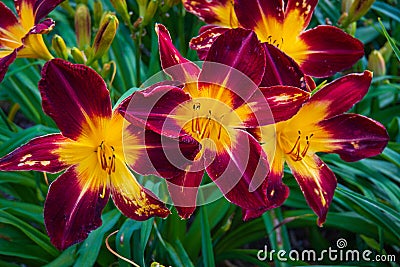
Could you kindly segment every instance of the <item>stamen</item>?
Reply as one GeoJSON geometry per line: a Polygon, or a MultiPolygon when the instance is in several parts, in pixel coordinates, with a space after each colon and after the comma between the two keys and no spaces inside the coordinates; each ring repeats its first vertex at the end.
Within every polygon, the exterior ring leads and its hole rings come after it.
{"type": "Polygon", "coordinates": [[[293,147],[292,148],[287,154],[290,154],[292,159],[295,161],[299,161],[303,159],[305,156],[307,152],[310,147],[310,140],[313,136],[315,134],[310,134],[309,136],[305,136],[306,144],[302,151],[301,148],[301,131],[298,131],[299,136],[298,137],[293,147]]]}
{"type": "Polygon", "coordinates": [[[106,185],[104,184],[102,189],[102,193],[100,194],[100,198],[104,198],[105,197],[106,185]]]}

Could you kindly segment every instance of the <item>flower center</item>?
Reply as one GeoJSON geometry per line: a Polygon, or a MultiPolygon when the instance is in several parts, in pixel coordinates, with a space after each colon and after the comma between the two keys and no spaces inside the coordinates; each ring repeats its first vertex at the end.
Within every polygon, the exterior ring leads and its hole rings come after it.
{"type": "Polygon", "coordinates": [[[286,154],[290,155],[291,159],[295,161],[299,161],[303,159],[307,152],[310,146],[310,141],[314,134],[307,135],[306,134],[305,139],[302,140],[302,135],[300,129],[298,132],[298,136],[292,148],[289,152],[286,152],[286,154]],[[303,148],[302,146],[302,141],[305,140],[305,144],[303,148]]]}
{"type": "Polygon", "coordinates": [[[113,146],[106,145],[104,141],[102,141],[100,145],[98,147],[96,153],[97,151],[97,157],[102,169],[106,171],[109,176],[110,174],[115,172],[115,156],[114,152],[115,150],[113,146]]]}

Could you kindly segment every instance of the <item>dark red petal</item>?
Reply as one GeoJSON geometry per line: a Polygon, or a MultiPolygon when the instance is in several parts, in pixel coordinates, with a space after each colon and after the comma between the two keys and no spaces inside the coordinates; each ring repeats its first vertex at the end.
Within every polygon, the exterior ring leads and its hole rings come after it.
{"type": "Polygon", "coordinates": [[[198,153],[200,149],[199,143],[188,135],[186,138],[169,138],[161,135],[150,130],[144,130],[145,125],[139,126],[132,124],[128,126],[123,138],[124,150],[125,158],[129,166],[136,172],[143,175],[153,175],[160,176],[164,178],[171,178],[184,175],[186,169],[191,163],[198,153]]]}
{"type": "Polygon", "coordinates": [[[43,110],[51,117],[53,118],[57,125],[65,136],[75,140],[80,135],[85,124],[88,124],[88,120],[94,121],[99,118],[111,118],[111,102],[109,94],[104,81],[95,71],[84,65],[73,64],[60,59],[54,59],[46,63],[42,71],[42,78],[39,83],[39,89],[41,93],[43,110]]]}
{"type": "Polygon", "coordinates": [[[244,28],[253,30],[259,26],[264,24],[264,29],[266,33],[269,32],[268,27],[268,22],[266,25],[265,23],[272,19],[280,23],[283,23],[284,16],[283,5],[284,2],[280,0],[235,0],[235,11],[238,18],[239,24],[244,28]]]}
{"type": "Polygon", "coordinates": [[[356,161],[365,158],[375,156],[381,153],[388,143],[389,137],[384,126],[378,122],[366,117],[356,114],[342,114],[321,122],[317,124],[332,135],[328,140],[321,140],[321,142],[325,142],[335,147],[331,150],[322,152],[331,152],[338,153],[343,160],[350,161],[356,161]]]}
{"type": "MultiPolygon", "coordinates": [[[[242,29],[231,29],[219,36],[214,42],[207,55],[206,61],[210,61],[224,64],[242,72],[247,76],[258,86],[263,78],[266,61],[265,60],[265,51],[262,44],[258,41],[257,37],[253,31],[242,29]]],[[[204,64],[202,71],[200,74],[199,81],[204,81],[203,77],[205,76],[208,78],[209,74],[213,73],[214,69],[207,70],[206,67],[211,66],[213,69],[213,65],[204,64]]],[[[221,83],[224,79],[223,74],[221,76],[221,83]]]]}
{"type": "Polygon", "coordinates": [[[10,64],[16,59],[17,54],[17,50],[14,50],[11,54],[6,56],[2,58],[0,58],[0,82],[3,80],[6,73],[10,64]]]}
{"type": "Polygon", "coordinates": [[[158,36],[158,40],[160,57],[161,65],[164,71],[170,75],[174,80],[183,82],[196,80],[197,77],[200,71],[199,67],[182,56],[173,44],[169,33],[165,26],[161,24],[156,24],[155,29],[158,36]]]}
{"type": "MultiPolygon", "coordinates": [[[[109,198],[110,191],[105,189],[105,195],[101,198],[102,188],[85,187],[82,183],[82,179],[74,167],[70,167],[65,173],[60,176],[50,185],[49,192],[46,199],[44,210],[44,216],[46,228],[52,244],[58,249],[62,250],[74,244],[82,241],[87,238],[88,234],[93,230],[102,225],[101,214],[103,209],[107,203],[109,198]]],[[[85,180],[87,177],[83,177],[85,180]]]]}
{"type": "MultiPolygon", "coordinates": [[[[296,87],[286,86],[272,86],[270,87],[264,87],[260,88],[263,95],[270,111],[273,115],[273,119],[277,122],[286,120],[290,118],[297,113],[303,104],[309,99],[310,95],[309,93],[296,87]]],[[[267,107],[260,106],[258,109],[257,117],[262,119],[262,114],[263,110],[267,110],[267,107]]],[[[267,125],[268,120],[260,125],[267,125]]]]}
{"type": "Polygon", "coordinates": [[[372,73],[368,71],[364,71],[363,73],[357,74],[350,74],[342,77],[328,84],[314,94],[306,104],[308,106],[313,106],[317,107],[322,105],[326,108],[326,112],[321,120],[330,118],[348,111],[351,107],[362,99],[368,91],[372,78],[372,73]]]}
{"type": "Polygon", "coordinates": [[[199,167],[199,163],[202,161],[196,161],[187,171],[176,177],[167,180],[168,191],[169,191],[172,200],[178,212],[179,216],[183,219],[188,219],[192,215],[196,208],[197,200],[198,189],[201,183],[204,173],[204,168],[199,167]],[[197,171],[190,171],[195,170],[197,171]]]}
{"type": "Polygon", "coordinates": [[[364,54],[364,48],[362,42],[341,30],[341,29],[331,26],[322,25],[304,32],[300,35],[300,39],[305,42],[308,47],[307,51],[303,51],[307,55],[303,62],[300,65],[303,72],[308,75],[316,77],[325,77],[330,76],[339,71],[349,68],[359,60],[364,54]]]}
{"type": "Polygon", "coordinates": [[[305,29],[309,24],[312,17],[313,12],[318,2],[318,0],[301,0],[303,1],[295,0],[287,0],[287,5],[285,11],[285,17],[287,17],[291,12],[299,13],[295,15],[299,17],[299,23],[302,23],[302,28],[305,29]]]}
{"type": "Polygon", "coordinates": [[[17,18],[11,10],[2,2],[0,2],[0,15],[1,13],[0,20],[0,28],[6,29],[14,25],[18,24],[18,20],[17,18]]]}
{"type": "MultiPolygon", "coordinates": [[[[35,24],[39,23],[41,19],[42,20],[45,17],[60,4],[65,0],[28,0],[29,1],[33,1],[35,2],[34,6],[35,20],[35,24]]],[[[24,1],[22,0],[15,0],[18,1],[24,1]]]]}
{"type": "Polygon", "coordinates": [[[191,39],[189,46],[192,49],[197,51],[198,56],[200,60],[205,60],[207,56],[209,50],[211,46],[218,37],[229,29],[230,28],[222,28],[224,27],[206,25],[200,28],[198,36],[191,39]]]}
{"type": "Polygon", "coordinates": [[[293,161],[288,158],[288,164],[304,195],[308,204],[318,217],[318,225],[321,226],[325,222],[327,213],[332,200],[337,183],[335,175],[329,168],[316,154],[312,156],[307,156],[299,161],[293,161]]]}
{"type": "Polygon", "coordinates": [[[157,133],[170,137],[176,137],[181,136],[181,127],[178,123],[173,123],[173,119],[168,119],[168,124],[165,122],[171,112],[181,104],[191,99],[189,95],[179,88],[172,86],[158,86],[158,87],[135,92],[132,96],[128,98],[120,105],[119,110],[127,120],[132,123],[139,122],[157,133]]]}
{"type": "Polygon", "coordinates": [[[240,130],[236,130],[231,141],[232,143],[226,147],[226,150],[216,153],[215,157],[211,164],[206,169],[210,177],[217,185],[221,191],[229,201],[245,209],[258,209],[270,205],[266,196],[267,179],[266,179],[268,172],[268,164],[266,155],[257,141],[248,133],[240,130]]]}
{"type": "Polygon", "coordinates": [[[46,34],[51,31],[54,27],[55,26],[55,22],[51,19],[49,18],[37,24],[30,30],[29,34],[46,34]]]}
{"type": "Polygon", "coordinates": [[[68,142],[68,139],[59,134],[52,134],[39,137],[33,139],[24,145],[18,148],[7,155],[0,159],[0,170],[5,171],[26,171],[33,170],[53,173],[58,172],[68,167],[68,165],[60,160],[59,152],[57,151],[62,143],[68,142]]]}
{"type": "Polygon", "coordinates": [[[170,212],[160,200],[150,191],[140,185],[127,167],[121,162],[117,161],[116,168],[116,175],[111,176],[111,192],[113,200],[118,209],[126,216],[132,219],[140,221],[146,220],[151,217],[156,216],[164,218],[168,216],[170,212]]]}
{"type": "Polygon", "coordinates": [[[295,61],[280,50],[274,46],[266,43],[264,43],[266,54],[266,64],[265,73],[260,86],[265,87],[277,85],[281,85],[292,86],[307,90],[305,79],[304,75],[300,69],[299,65],[295,61]]]}
{"type": "Polygon", "coordinates": [[[229,0],[215,0],[211,1],[207,0],[183,0],[183,4],[186,9],[203,20],[207,23],[212,24],[234,28],[238,27],[238,24],[235,12],[233,6],[233,1],[229,0]]]}

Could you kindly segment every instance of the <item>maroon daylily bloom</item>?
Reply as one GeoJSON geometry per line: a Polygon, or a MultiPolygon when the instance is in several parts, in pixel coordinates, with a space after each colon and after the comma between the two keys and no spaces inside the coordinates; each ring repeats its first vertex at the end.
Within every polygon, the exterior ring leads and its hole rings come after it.
{"type": "Polygon", "coordinates": [[[230,1],[220,0],[184,0],[184,5],[188,11],[193,13],[208,23],[219,26],[202,28],[199,36],[192,39],[191,48],[197,50],[201,59],[205,59],[208,50],[216,38],[230,28],[240,27],[254,30],[260,42],[271,44],[279,48],[298,63],[305,74],[316,77],[326,77],[351,66],[364,55],[363,44],[340,29],[332,26],[323,25],[309,30],[305,30],[311,19],[317,0],[288,0],[285,6],[285,1],[255,0],[235,0],[233,5],[230,1]],[[235,15],[231,14],[234,10],[235,15]]]}
{"type": "MultiPolygon", "coordinates": [[[[366,70],[363,74],[351,74],[338,79],[327,85],[314,94],[301,108],[298,113],[288,120],[276,124],[277,147],[273,152],[268,145],[268,137],[261,133],[260,139],[267,143],[263,147],[265,151],[273,160],[270,166],[269,182],[267,189],[267,197],[278,206],[285,201],[289,193],[288,187],[282,183],[283,170],[284,162],[288,164],[304,195],[308,204],[318,216],[318,226],[325,222],[328,209],[332,200],[337,183],[334,173],[327,166],[316,154],[317,152],[336,153],[345,161],[354,161],[380,154],[387,144],[389,138],[383,125],[369,118],[356,114],[341,114],[348,110],[365,96],[371,83],[372,73],[366,70]]],[[[245,214],[255,215],[258,211],[244,210],[245,214]]],[[[260,128],[272,127],[264,126],[260,128]]]]}
{"type": "Polygon", "coordinates": [[[55,25],[54,21],[50,19],[41,20],[59,4],[64,0],[15,0],[15,6],[18,14],[18,18],[14,14],[3,2],[0,2],[0,82],[2,81],[4,77],[9,65],[14,61],[16,57],[27,58],[39,58],[47,60],[51,59],[53,57],[48,50],[43,40],[42,34],[45,34],[52,30],[55,25]]]}
{"type": "MultiPolygon", "coordinates": [[[[266,155],[257,141],[246,129],[268,124],[287,119],[297,112],[300,106],[309,94],[301,89],[289,86],[276,86],[275,91],[269,87],[261,88],[257,87],[263,80],[266,57],[264,47],[250,30],[238,29],[220,38],[213,44],[201,69],[193,63],[182,57],[173,45],[167,29],[162,25],[157,25],[156,29],[159,37],[160,55],[163,68],[173,79],[183,82],[183,88],[169,85],[156,86],[146,90],[137,92],[123,104],[122,109],[126,119],[133,121],[138,120],[146,124],[149,129],[166,136],[183,138],[189,136],[201,143],[202,149],[197,155],[194,163],[186,169],[186,173],[167,180],[172,199],[181,217],[187,218],[195,211],[197,192],[205,170],[229,201],[243,208],[258,210],[272,205],[265,194],[267,184],[268,164],[266,155]]],[[[245,219],[251,219],[248,215],[245,219]]]]}
{"type": "Polygon", "coordinates": [[[118,209],[127,217],[137,220],[145,220],[152,216],[166,217],[171,213],[160,200],[138,183],[128,166],[140,173],[141,161],[148,157],[162,160],[157,166],[160,174],[174,173],[179,176],[179,168],[186,168],[185,164],[177,167],[168,164],[165,158],[164,151],[178,147],[183,155],[192,160],[199,150],[198,143],[191,139],[181,142],[167,138],[162,144],[160,135],[145,129],[143,125],[126,123],[118,109],[112,111],[109,93],[103,80],[97,73],[88,67],[69,63],[60,59],[53,59],[44,65],[39,88],[43,101],[43,110],[53,118],[62,133],[43,136],[36,138],[0,159],[0,171],[22,170],[32,170],[55,173],[67,169],[50,186],[44,209],[45,224],[52,243],[59,249],[63,249],[86,238],[88,233],[101,225],[101,213],[108,201],[110,194],[118,209]],[[123,139],[122,134],[128,137],[123,139]]]}

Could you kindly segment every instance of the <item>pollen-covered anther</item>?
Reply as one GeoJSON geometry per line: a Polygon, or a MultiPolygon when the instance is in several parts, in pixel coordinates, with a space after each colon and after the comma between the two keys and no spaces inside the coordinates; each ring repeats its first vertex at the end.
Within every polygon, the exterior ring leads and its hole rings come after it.
{"type": "Polygon", "coordinates": [[[298,161],[302,160],[307,153],[308,150],[310,146],[311,138],[315,135],[313,134],[312,134],[305,136],[305,144],[303,149],[301,149],[301,142],[302,144],[301,135],[301,131],[298,131],[299,136],[297,138],[295,143],[290,151],[285,154],[289,154],[294,161],[298,161]]]}
{"type": "Polygon", "coordinates": [[[102,169],[106,171],[109,176],[110,174],[115,172],[115,156],[114,152],[115,150],[113,146],[109,146],[104,143],[104,141],[102,141],[98,148],[96,152],[97,152],[98,161],[101,165],[102,169]]]}

